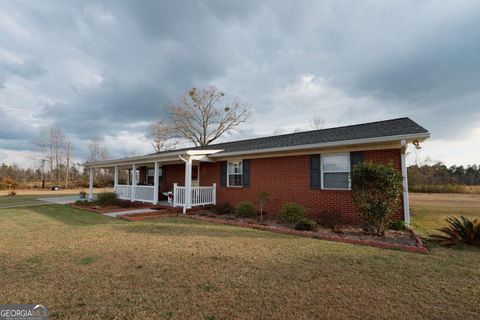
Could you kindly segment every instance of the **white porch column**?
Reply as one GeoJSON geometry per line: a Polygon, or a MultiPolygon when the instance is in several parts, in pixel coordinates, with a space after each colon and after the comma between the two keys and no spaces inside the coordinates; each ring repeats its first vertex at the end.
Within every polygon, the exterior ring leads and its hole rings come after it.
{"type": "Polygon", "coordinates": [[[213,183],[213,192],[212,199],[213,205],[216,205],[216,183],[213,183]]]}
{"type": "Polygon", "coordinates": [[[401,166],[403,178],[403,196],[404,216],[404,220],[407,225],[411,224],[410,223],[409,197],[408,186],[408,173],[406,163],[406,152],[407,144],[405,140],[402,140],[401,143],[402,147],[401,148],[401,166]]]}
{"type": "Polygon", "coordinates": [[[119,170],[118,165],[115,165],[114,174],[114,190],[116,193],[117,189],[119,173],[119,170]]]}
{"type": "Polygon", "coordinates": [[[93,189],[94,173],[94,169],[91,167],[90,166],[89,173],[89,194],[88,198],[91,202],[93,199],[93,189]]]}
{"type": "Polygon", "coordinates": [[[136,178],[136,165],[134,162],[132,165],[132,175],[131,198],[132,203],[135,199],[135,188],[137,183],[136,178]]]}
{"type": "Polygon", "coordinates": [[[158,202],[159,183],[159,163],[156,161],[155,160],[154,167],[154,192],[153,203],[155,206],[158,202]]]}
{"type": "Polygon", "coordinates": [[[187,209],[191,208],[191,188],[192,168],[192,160],[190,156],[187,157],[185,164],[185,205],[183,209],[183,213],[185,214],[187,209]]]}

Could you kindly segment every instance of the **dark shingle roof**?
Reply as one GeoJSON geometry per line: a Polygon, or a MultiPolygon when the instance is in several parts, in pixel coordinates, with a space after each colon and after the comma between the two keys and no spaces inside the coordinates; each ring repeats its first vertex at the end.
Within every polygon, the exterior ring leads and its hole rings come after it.
{"type": "Polygon", "coordinates": [[[385,137],[403,135],[428,133],[427,130],[408,118],[395,119],[368,123],[339,127],[280,135],[258,138],[229,142],[214,144],[204,147],[185,148],[188,150],[203,150],[224,149],[224,152],[239,152],[284,147],[336,142],[350,140],[385,137]]]}

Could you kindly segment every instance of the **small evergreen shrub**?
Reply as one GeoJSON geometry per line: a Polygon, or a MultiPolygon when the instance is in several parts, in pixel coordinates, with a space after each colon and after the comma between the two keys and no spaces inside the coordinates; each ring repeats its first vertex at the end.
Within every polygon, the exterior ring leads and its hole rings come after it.
{"type": "Polygon", "coordinates": [[[213,210],[216,214],[223,215],[227,214],[232,213],[235,211],[232,205],[228,203],[220,203],[215,206],[213,210]]]}
{"type": "Polygon", "coordinates": [[[403,230],[407,230],[408,228],[404,221],[402,220],[398,220],[396,221],[390,221],[389,224],[389,229],[394,230],[400,231],[403,230]]]}
{"type": "Polygon", "coordinates": [[[85,199],[87,194],[85,191],[82,191],[79,193],[80,199],[85,199]]]}
{"type": "Polygon", "coordinates": [[[281,207],[280,212],[280,218],[284,221],[290,223],[296,223],[305,217],[306,209],[303,207],[295,203],[286,203],[281,207]]]}
{"type": "Polygon", "coordinates": [[[319,225],[323,227],[328,228],[335,232],[337,231],[337,228],[341,222],[342,216],[340,211],[335,209],[331,209],[329,210],[325,210],[320,213],[316,219],[319,225]]]}
{"type": "Polygon", "coordinates": [[[102,192],[98,194],[97,195],[94,203],[99,206],[118,205],[119,201],[117,194],[114,192],[102,192]]]}
{"type": "Polygon", "coordinates": [[[391,164],[385,165],[365,162],[354,166],[352,174],[352,192],[353,200],[358,210],[364,221],[363,230],[364,234],[370,234],[379,236],[383,236],[388,225],[389,218],[398,210],[403,190],[403,177],[400,171],[396,170],[391,164]]]}
{"type": "Polygon", "coordinates": [[[302,218],[304,219],[301,219],[296,223],[295,228],[296,230],[307,231],[318,231],[318,225],[315,221],[308,219],[302,218]]]}
{"type": "Polygon", "coordinates": [[[254,218],[256,215],[255,211],[255,207],[253,203],[246,201],[244,202],[240,202],[237,206],[236,211],[236,215],[237,217],[246,218],[254,218]]]}

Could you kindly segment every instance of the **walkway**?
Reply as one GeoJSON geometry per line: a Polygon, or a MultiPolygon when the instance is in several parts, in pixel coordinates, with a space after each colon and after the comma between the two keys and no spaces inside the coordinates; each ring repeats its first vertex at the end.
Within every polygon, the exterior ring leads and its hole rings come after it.
{"type": "Polygon", "coordinates": [[[142,208],[144,209],[139,209],[123,211],[114,212],[106,213],[104,215],[112,217],[116,217],[127,214],[137,214],[144,213],[159,212],[159,210],[155,210],[150,208],[142,208]]]}

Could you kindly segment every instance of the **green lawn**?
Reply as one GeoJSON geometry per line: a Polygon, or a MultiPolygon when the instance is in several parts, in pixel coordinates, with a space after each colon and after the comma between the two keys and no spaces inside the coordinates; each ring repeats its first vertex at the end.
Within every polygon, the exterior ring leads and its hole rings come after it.
{"type": "MultiPolygon", "coordinates": [[[[184,218],[167,218],[137,222],[128,222],[56,205],[42,205],[33,207],[0,209],[0,303],[42,303],[47,305],[52,319],[76,318],[95,319],[303,319],[467,319],[480,318],[480,267],[480,249],[451,249],[435,246],[429,254],[418,254],[344,244],[200,222],[184,218]]],[[[417,214],[413,223],[421,224],[421,217],[417,214]]]]}
{"type": "Polygon", "coordinates": [[[57,197],[59,196],[55,195],[17,195],[15,196],[0,196],[0,208],[2,207],[19,205],[28,204],[41,204],[46,202],[38,200],[38,198],[57,197]]]}

